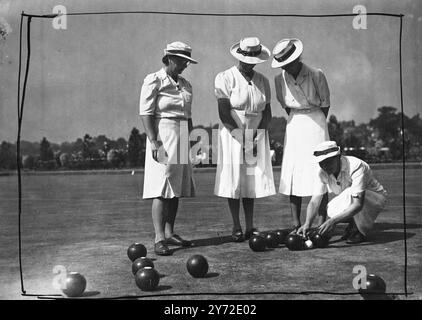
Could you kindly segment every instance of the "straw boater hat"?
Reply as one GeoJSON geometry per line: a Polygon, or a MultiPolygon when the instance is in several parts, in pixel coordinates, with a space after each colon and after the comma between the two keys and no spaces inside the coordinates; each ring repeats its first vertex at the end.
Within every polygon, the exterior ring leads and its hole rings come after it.
{"type": "Polygon", "coordinates": [[[336,156],[340,154],[340,148],[335,141],[326,141],[321,143],[314,148],[314,152],[313,154],[315,158],[315,161],[319,163],[328,158],[330,158],[336,156]]]}
{"type": "Polygon", "coordinates": [[[270,56],[270,50],[260,43],[260,40],[256,37],[249,37],[243,39],[238,43],[231,46],[230,51],[233,56],[240,61],[249,64],[259,64],[264,62],[268,60],[270,56]]]}
{"type": "Polygon", "coordinates": [[[275,46],[272,53],[273,53],[272,68],[278,68],[286,65],[292,62],[298,58],[302,54],[303,50],[303,44],[299,39],[293,38],[291,39],[284,39],[278,42],[275,46]]]}
{"type": "Polygon", "coordinates": [[[191,58],[191,54],[192,50],[191,47],[184,43],[179,41],[175,42],[173,42],[167,45],[166,49],[164,49],[164,56],[170,56],[168,55],[174,56],[178,56],[183,58],[194,64],[198,63],[197,61],[191,58]]]}

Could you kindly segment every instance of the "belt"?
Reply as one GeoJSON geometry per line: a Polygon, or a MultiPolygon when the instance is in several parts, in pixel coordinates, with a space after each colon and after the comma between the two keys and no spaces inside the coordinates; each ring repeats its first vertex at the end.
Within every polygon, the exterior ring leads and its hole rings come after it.
{"type": "Polygon", "coordinates": [[[299,108],[301,109],[292,108],[291,111],[293,113],[306,114],[322,109],[318,107],[313,107],[311,108],[299,108]]]}
{"type": "Polygon", "coordinates": [[[235,109],[233,107],[232,111],[233,110],[240,114],[244,116],[257,116],[262,112],[256,111],[251,111],[235,109]]]}
{"type": "Polygon", "coordinates": [[[165,119],[176,120],[187,121],[191,118],[179,117],[156,117],[155,119],[159,120],[160,119],[165,119]]]}

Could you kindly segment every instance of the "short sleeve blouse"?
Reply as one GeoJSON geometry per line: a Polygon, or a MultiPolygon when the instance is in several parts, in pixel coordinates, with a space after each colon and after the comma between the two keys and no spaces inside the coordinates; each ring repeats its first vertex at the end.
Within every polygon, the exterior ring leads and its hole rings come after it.
{"type": "Polygon", "coordinates": [[[303,63],[302,62],[302,67],[296,79],[291,75],[283,70],[282,73],[275,77],[275,84],[277,100],[279,101],[283,108],[300,109],[316,107],[324,108],[330,106],[330,92],[326,78],[322,70],[312,68],[303,63]]]}
{"type": "Polygon", "coordinates": [[[192,92],[192,85],[180,75],[177,82],[172,79],[162,68],[160,71],[147,75],[142,86],[140,96],[139,109],[140,115],[152,115],[158,118],[191,118],[192,92]]]}
{"type": "Polygon", "coordinates": [[[267,78],[261,74],[255,71],[253,77],[249,83],[240,72],[236,66],[233,67],[218,74],[215,79],[215,95],[217,99],[225,98],[229,99],[232,109],[245,111],[245,113],[256,113],[264,111],[266,104],[270,103],[271,98],[271,94],[269,82],[267,78]]]}

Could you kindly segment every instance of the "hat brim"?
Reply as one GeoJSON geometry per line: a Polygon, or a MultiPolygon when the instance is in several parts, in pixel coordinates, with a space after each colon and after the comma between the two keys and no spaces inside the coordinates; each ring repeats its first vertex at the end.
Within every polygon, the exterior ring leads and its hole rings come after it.
{"type": "Polygon", "coordinates": [[[258,55],[253,57],[249,56],[245,56],[239,53],[237,53],[237,49],[239,48],[240,44],[240,42],[235,44],[230,48],[230,52],[234,58],[235,57],[238,60],[248,64],[259,64],[265,62],[269,59],[271,54],[269,49],[263,45],[261,43],[261,53],[258,55]]]}
{"type": "Polygon", "coordinates": [[[274,57],[271,64],[272,69],[273,68],[279,68],[288,64],[292,62],[298,58],[303,52],[303,43],[298,39],[292,39],[293,42],[296,47],[296,49],[291,56],[287,59],[281,62],[277,61],[274,57]]]}
{"type": "Polygon", "coordinates": [[[319,163],[329,158],[334,157],[340,154],[340,150],[339,146],[337,151],[334,151],[327,154],[318,156],[314,156],[314,161],[317,163],[319,163]]]}
{"type": "Polygon", "coordinates": [[[176,53],[166,53],[166,56],[177,56],[185,59],[194,64],[197,64],[198,62],[190,57],[182,54],[176,53]]]}

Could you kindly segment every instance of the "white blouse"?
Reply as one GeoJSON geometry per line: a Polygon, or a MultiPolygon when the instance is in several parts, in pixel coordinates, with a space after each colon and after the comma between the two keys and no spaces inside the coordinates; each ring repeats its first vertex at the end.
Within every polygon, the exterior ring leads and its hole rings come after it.
{"type": "Polygon", "coordinates": [[[236,66],[234,66],[229,69],[219,73],[215,79],[215,95],[217,99],[226,98],[230,100],[231,107],[236,110],[243,111],[247,114],[257,114],[264,111],[266,104],[269,104],[271,99],[271,94],[269,82],[267,78],[261,74],[255,71],[253,77],[249,83],[240,72],[236,66]]]}
{"type": "Polygon", "coordinates": [[[320,168],[319,175],[322,183],[327,187],[329,192],[333,192],[335,194],[339,194],[347,188],[351,187],[351,195],[355,197],[362,191],[369,190],[379,193],[385,192],[383,187],[373,176],[372,171],[367,163],[358,158],[351,156],[341,156],[341,169],[337,179],[333,175],[329,175],[320,168]]]}
{"type": "Polygon", "coordinates": [[[192,90],[192,86],[187,80],[180,76],[178,78],[178,82],[176,82],[168,75],[164,69],[161,69],[160,71],[147,75],[144,80],[141,91],[139,107],[140,111],[140,115],[152,115],[158,118],[183,118],[187,119],[191,118],[192,90]]]}
{"type": "Polygon", "coordinates": [[[325,76],[322,70],[312,68],[303,63],[302,62],[302,67],[296,79],[291,75],[283,70],[282,73],[275,77],[275,85],[277,98],[283,108],[300,109],[309,109],[314,107],[318,107],[322,108],[330,106],[330,94],[328,84],[325,76]]]}

